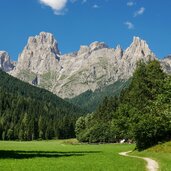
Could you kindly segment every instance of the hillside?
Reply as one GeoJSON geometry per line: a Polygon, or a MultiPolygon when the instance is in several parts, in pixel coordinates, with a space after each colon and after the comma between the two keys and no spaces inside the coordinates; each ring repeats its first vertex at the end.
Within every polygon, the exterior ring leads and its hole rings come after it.
{"type": "Polygon", "coordinates": [[[115,82],[115,83],[105,87],[101,89],[98,89],[93,92],[94,91],[89,90],[82,94],[71,99],[68,99],[66,100],[73,104],[80,107],[81,108],[90,112],[94,112],[97,108],[103,101],[105,97],[118,96],[122,90],[128,87],[130,83],[130,80],[127,81],[122,80],[115,82]]]}
{"type": "Polygon", "coordinates": [[[31,85],[27,83],[21,81],[11,76],[0,70],[0,131],[0,139],[5,139],[10,140],[14,139],[27,140],[31,140],[40,138],[42,139],[61,138],[65,138],[74,137],[74,129],[75,121],[79,115],[86,113],[84,111],[77,107],[65,101],[53,94],[48,91],[31,85]]]}
{"type": "Polygon", "coordinates": [[[170,171],[171,169],[171,141],[164,143],[161,144],[161,143],[144,151],[140,152],[135,151],[131,154],[143,157],[149,157],[156,160],[159,164],[160,166],[160,170],[163,171],[170,171]]]}
{"type": "Polygon", "coordinates": [[[164,153],[170,153],[171,155],[171,141],[161,144],[157,145],[146,150],[148,152],[164,153]]]}

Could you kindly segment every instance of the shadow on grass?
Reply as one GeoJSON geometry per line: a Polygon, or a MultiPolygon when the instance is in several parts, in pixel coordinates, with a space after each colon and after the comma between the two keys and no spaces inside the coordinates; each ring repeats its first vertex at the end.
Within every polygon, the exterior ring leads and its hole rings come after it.
{"type": "Polygon", "coordinates": [[[78,151],[63,152],[47,151],[22,151],[6,150],[0,150],[0,159],[21,159],[38,158],[42,158],[40,157],[49,158],[53,158],[64,157],[79,156],[83,156],[88,154],[99,153],[101,152],[99,151],[80,151],[76,152],[78,151]]]}

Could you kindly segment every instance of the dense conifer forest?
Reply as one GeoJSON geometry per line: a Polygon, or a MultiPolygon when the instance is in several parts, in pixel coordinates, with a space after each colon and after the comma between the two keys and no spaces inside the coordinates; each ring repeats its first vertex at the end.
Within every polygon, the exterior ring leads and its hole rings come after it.
{"type": "Polygon", "coordinates": [[[0,70],[0,140],[30,140],[41,139],[64,138],[70,138],[75,136],[74,128],[76,119],[86,112],[79,108],[72,105],[46,90],[38,88],[27,83],[21,81],[11,76],[0,70]]]}
{"type": "Polygon", "coordinates": [[[129,141],[136,142],[137,149],[141,150],[162,142],[166,141],[171,140],[171,76],[166,75],[162,70],[159,62],[155,60],[147,63],[139,62],[131,80],[130,86],[122,91],[119,97],[112,97],[110,98],[106,97],[103,102],[94,113],[91,113],[85,116],[80,117],[77,121],[76,126],[76,133],[77,139],[83,142],[97,143],[98,142],[118,142],[123,139],[129,141]]]}

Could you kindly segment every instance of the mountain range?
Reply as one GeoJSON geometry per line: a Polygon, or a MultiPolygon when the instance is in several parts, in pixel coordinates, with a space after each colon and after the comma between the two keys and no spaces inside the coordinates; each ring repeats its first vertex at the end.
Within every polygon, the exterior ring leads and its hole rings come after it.
{"type": "MultiPolygon", "coordinates": [[[[146,41],[143,40],[138,37],[134,37],[133,41],[129,47],[124,51],[119,44],[116,48],[111,48],[103,42],[94,42],[89,45],[80,46],[79,50],[75,52],[67,54],[61,54],[58,45],[57,41],[51,33],[41,32],[40,34],[34,37],[29,37],[27,44],[19,56],[17,62],[11,62],[8,53],[4,51],[0,51],[0,68],[11,75],[29,83],[48,90],[60,97],[69,99],[74,98],[88,91],[97,92],[97,90],[102,90],[109,86],[114,84],[119,81],[126,82],[132,75],[136,67],[137,61],[142,60],[146,62],[153,59],[159,60],[149,47],[146,41]]],[[[171,57],[169,56],[160,60],[160,61],[164,71],[171,74],[171,57]]]]}

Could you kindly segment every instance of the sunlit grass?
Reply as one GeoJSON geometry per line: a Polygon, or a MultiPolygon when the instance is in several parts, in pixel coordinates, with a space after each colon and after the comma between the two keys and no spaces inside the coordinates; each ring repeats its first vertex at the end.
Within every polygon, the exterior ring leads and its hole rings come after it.
{"type": "Polygon", "coordinates": [[[171,142],[166,142],[168,143],[161,144],[154,147],[153,147],[141,152],[136,152],[138,151],[132,152],[136,155],[140,156],[149,157],[156,160],[159,164],[160,166],[160,170],[163,171],[171,171],[171,142]]]}
{"type": "Polygon", "coordinates": [[[80,144],[75,140],[55,140],[51,141],[40,141],[24,142],[2,141],[0,143],[0,171],[61,171],[145,171],[145,162],[140,160],[119,156],[118,153],[122,151],[128,151],[134,149],[134,145],[122,144],[123,145],[117,144],[102,144],[98,145],[80,144]]]}

